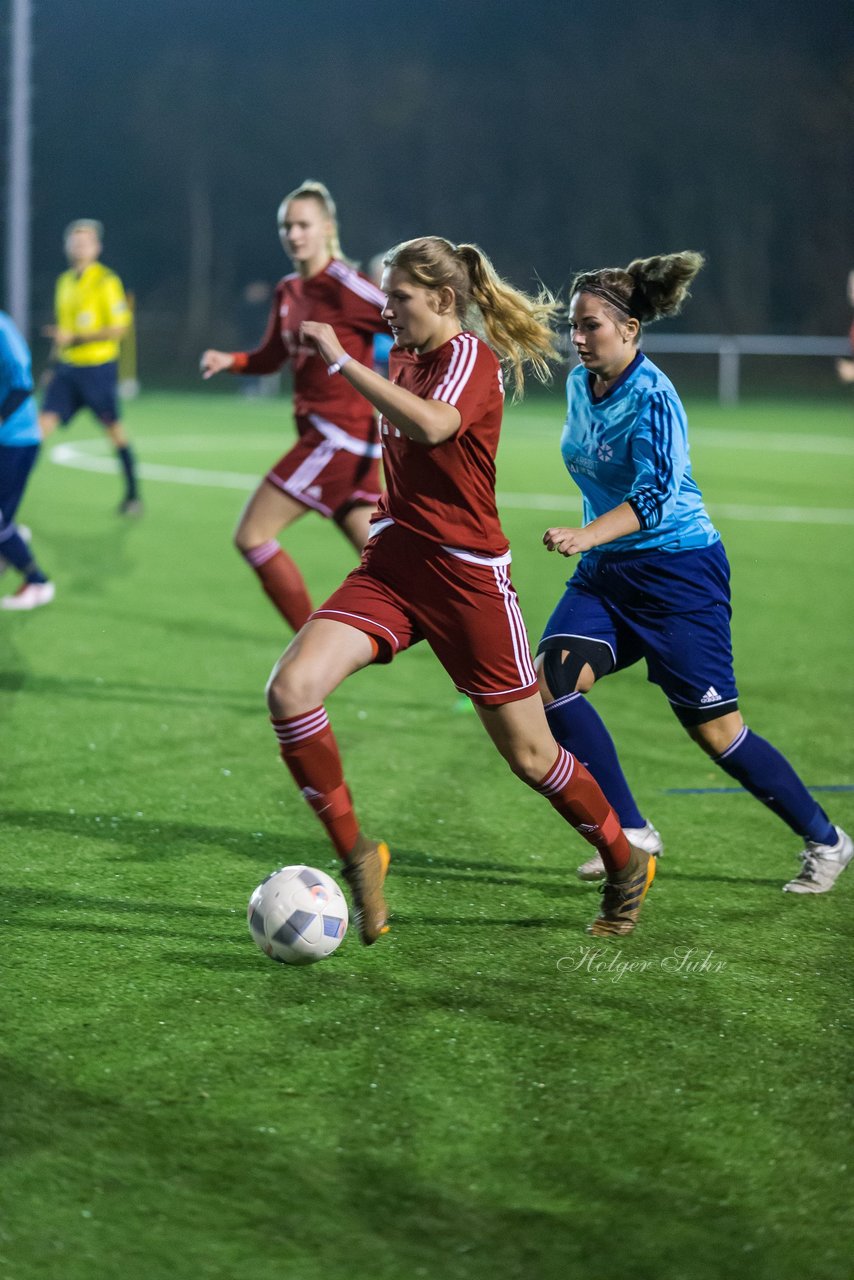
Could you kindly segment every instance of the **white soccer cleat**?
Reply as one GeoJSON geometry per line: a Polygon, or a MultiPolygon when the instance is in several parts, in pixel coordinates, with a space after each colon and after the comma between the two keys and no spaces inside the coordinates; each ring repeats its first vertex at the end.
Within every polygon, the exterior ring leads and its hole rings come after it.
{"type": "Polygon", "coordinates": [[[800,854],[803,864],[798,876],[783,886],[783,891],[800,894],[814,894],[825,893],[831,890],[836,880],[854,856],[854,843],[849,835],[840,828],[835,826],[838,837],[836,843],[831,845],[808,841],[806,847],[800,854]]]}
{"type": "Polygon", "coordinates": [[[624,834],[631,845],[657,858],[663,854],[663,842],[660,834],[648,820],[642,828],[623,828],[624,834]]]}
{"type": "Polygon", "coordinates": [[[579,878],[586,881],[595,881],[604,879],[606,874],[605,867],[601,855],[596,854],[578,867],[576,873],[579,878]]]}
{"type": "MultiPolygon", "coordinates": [[[[631,845],[657,858],[663,854],[663,842],[659,832],[647,821],[642,828],[623,828],[624,834],[631,845]]],[[[580,879],[587,881],[603,880],[607,874],[601,855],[597,854],[577,868],[577,874],[580,879]]]]}
{"type": "Polygon", "coordinates": [[[11,611],[28,611],[51,603],[55,595],[55,586],[51,581],[42,583],[25,583],[12,595],[0,598],[0,609],[11,611]]]}

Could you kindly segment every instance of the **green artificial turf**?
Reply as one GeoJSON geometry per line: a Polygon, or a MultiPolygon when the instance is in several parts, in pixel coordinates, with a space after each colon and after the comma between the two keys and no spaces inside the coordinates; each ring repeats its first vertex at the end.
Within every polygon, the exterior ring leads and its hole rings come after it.
{"type": "MultiPolygon", "coordinates": [[[[3,763],[0,1277],[7,1280],[255,1280],[260,1276],[366,1280],[620,1276],[622,1280],[842,1280],[850,1275],[850,987],[853,870],[829,896],[801,899],[779,892],[796,868],[797,839],[693,747],[639,667],[597,688],[594,702],[611,725],[642,807],[663,833],[667,849],[636,934],[614,945],[584,935],[599,898],[573,875],[588,850],[543,801],[511,776],[425,646],[347,683],[328,702],[363,825],[392,844],[391,933],[367,951],[352,931],[332,960],[305,970],[274,965],[254,947],[245,925],[250,890],[274,867],[299,860],[337,872],[321,829],[284,774],[267,721],[262,686],[287,634],[229,541],[249,488],[291,438],[285,403],[215,394],[142,397],[128,406],[128,424],[146,466],[144,519],[120,522],[116,476],[41,461],[20,514],[58,588],[54,605],[27,615],[0,615],[0,697],[3,763]]],[[[851,652],[854,448],[847,405],[753,402],[734,409],[690,403],[695,473],[724,536],[734,571],[736,670],[747,722],[786,752],[818,794],[837,822],[854,825],[851,652]]],[[[509,412],[498,473],[515,577],[533,642],[571,567],[539,546],[544,527],[580,518],[558,455],[561,402],[544,398],[509,412]]],[[[354,557],[335,529],[311,515],[286,536],[318,599],[339,583],[354,557]]],[[[81,420],[62,441],[79,455],[102,456],[97,429],[81,420]]]]}

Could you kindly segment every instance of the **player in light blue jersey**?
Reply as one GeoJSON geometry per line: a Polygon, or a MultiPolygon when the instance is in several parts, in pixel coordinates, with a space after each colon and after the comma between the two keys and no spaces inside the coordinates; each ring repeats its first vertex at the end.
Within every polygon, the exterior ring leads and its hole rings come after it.
{"type": "Polygon", "coordinates": [[[39,452],[40,437],[34,400],[30,353],[23,337],[9,316],[0,310],[0,574],[11,565],[22,575],[22,581],[16,593],[0,598],[0,608],[7,610],[30,610],[52,602],[55,588],[36,562],[28,540],[29,531],[15,523],[15,516],[39,452]]]}
{"type": "MultiPolygon", "coordinates": [[[[543,542],[549,550],[582,558],[545,629],[537,657],[541,691],[554,738],[586,764],[617,813],[631,843],[656,855],[662,852],[661,836],[640,812],[623,773],[609,732],[585,696],[597,679],[645,659],[649,680],[660,686],[689,736],[729,775],[779,816],[805,842],[800,873],[783,888],[798,894],[828,892],[854,853],[851,837],[830,822],[788,762],[773,746],[747,728],[740,713],[732,663],[729,564],[691,472],[685,411],[671,382],[640,350],[641,325],[678,311],[704,259],[697,253],[685,252],[635,261],[623,269],[606,268],[576,275],[571,288],[570,316],[572,339],[581,362],[567,380],[568,411],[561,444],[564,462],[583,495],[584,526],[547,529],[543,542]]],[[[595,857],[578,869],[582,879],[601,879],[603,867],[595,857]]]]}

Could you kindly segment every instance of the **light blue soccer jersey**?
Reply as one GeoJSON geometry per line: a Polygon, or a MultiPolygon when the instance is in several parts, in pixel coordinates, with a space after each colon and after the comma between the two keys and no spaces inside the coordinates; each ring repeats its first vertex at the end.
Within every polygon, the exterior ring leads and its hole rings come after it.
{"type": "Polygon", "coordinates": [[[26,343],[11,318],[4,312],[0,311],[0,445],[15,446],[38,444],[40,440],[34,396],[30,354],[26,343]]]}
{"type": "Polygon", "coordinates": [[[642,524],[640,530],[589,552],[584,557],[645,551],[678,551],[710,545],[720,538],[703,505],[701,493],[691,474],[685,411],[671,381],[641,351],[605,396],[595,401],[590,388],[592,377],[582,365],[572,370],[567,380],[567,416],[560,446],[566,467],[583,495],[584,524],[628,501],[642,524]]]}

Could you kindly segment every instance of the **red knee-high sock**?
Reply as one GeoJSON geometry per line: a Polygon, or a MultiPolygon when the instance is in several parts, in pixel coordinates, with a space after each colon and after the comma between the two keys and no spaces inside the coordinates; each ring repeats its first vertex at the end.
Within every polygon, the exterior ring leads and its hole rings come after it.
{"type": "Polygon", "coordinates": [[[335,738],[323,706],[296,716],[272,720],[282,757],[301,793],[325,827],[340,857],[344,859],[353,848],[359,835],[359,826],[353,808],[349,790],[344,781],[342,764],[335,738]]]}
{"type": "Polygon", "coordinates": [[[617,816],[605,797],[598,784],[583,764],[563,748],[559,746],[557,758],[549,772],[534,788],[546,797],[559,814],[568,822],[591,844],[599,850],[608,875],[623,870],[629,862],[630,848],[617,816]]]}
{"type": "Polygon", "coordinates": [[[282,550],[277,541],[271,540],[257,547],[240,552],[257,574],[263,589],[276,608],[294,630],[298,632],[312,612],[312,604],[303,578],[294,561],[282,550]]]}

